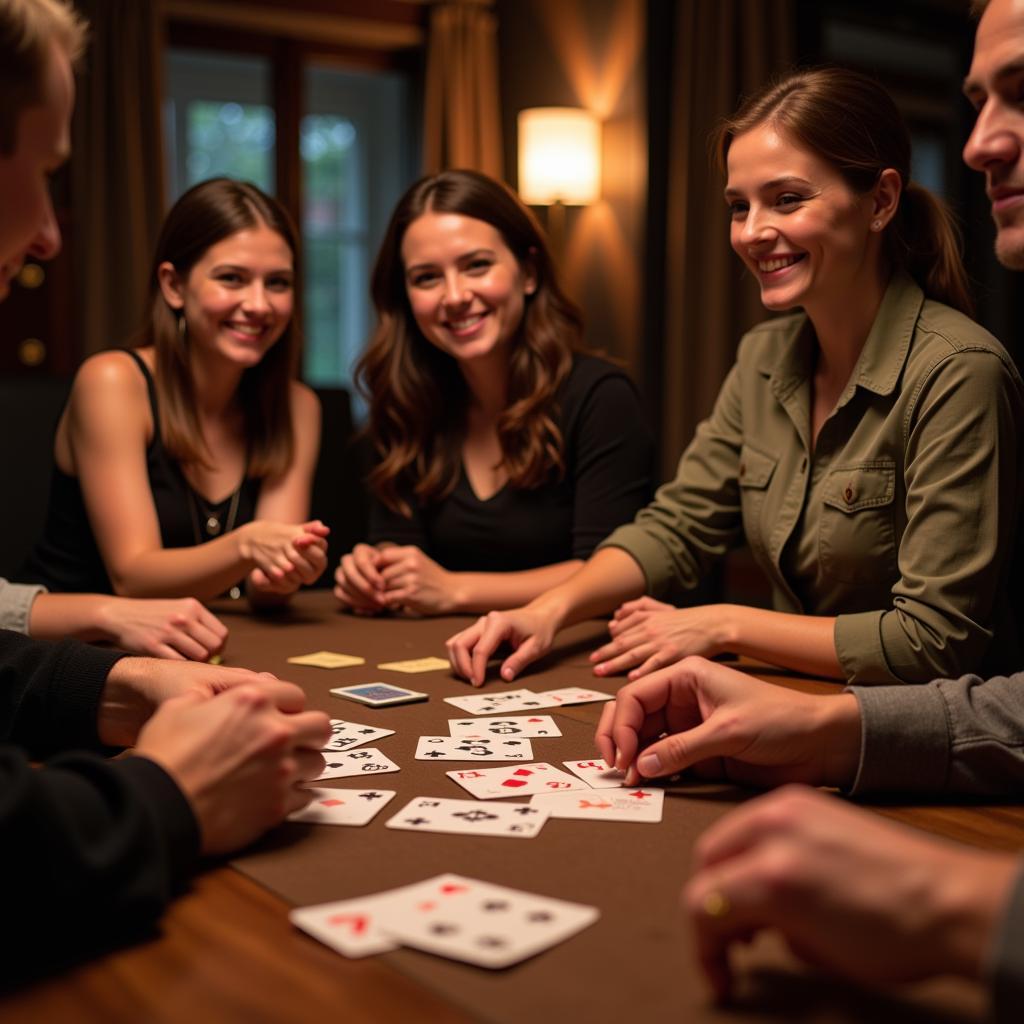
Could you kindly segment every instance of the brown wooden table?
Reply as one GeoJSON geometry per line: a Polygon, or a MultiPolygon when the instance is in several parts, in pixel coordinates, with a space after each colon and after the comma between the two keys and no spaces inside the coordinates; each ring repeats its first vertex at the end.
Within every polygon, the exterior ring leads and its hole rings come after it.
{"type": "MultiPolygon", "coordinates": [[[[536,839],[525,841],[418,835],[383,830],[383,821],[419,792],[426,768],[387,746],[396,735],[379,743],[404,769],[377,783],[400,793],[366,829],[316,828],[298,836],[283,826],[233,865],[211,866],[169,910],[152,940],[112,954],[0,1001],[3,1022],[268,1022],[371,1021],[375,1022],[504,1020],[617,1022],[633,1016],[646,1021],[760,1021],[973,1020],[980,1014],[983,997],[969,985],[945,980],[899,994],[868,993],[801,970],[770,935],[744,952],[746,982],[739,1005],[726,1010],[710,1005],[694,965],[687,932],[673,901],[688,871],[688,843],[710,821],[746,795],[724,787],[690,786],[666,800],[666,822],[653,826],[558,822],[565,829],[546,847],[540,845],[554,822],[536,839]],[[246,876],[252,872],[277,889],[316,894],[328,883],[305,874],[327,873],[340,887],[353,864],[373,864],[396,885],[447,870],[574,899],[546,877],[545,858],[576,853],[608,884],[602,922],[560,947],[506,972],[487,972],[408,950],[357,961],[346,960],[293,929],[286,918],[291,904],[246,876]],[[619,883],[639,887],[624,917],[619,883]],[[519,850],[532,851],[533,860],[517,875],[519,850]],[[591,987],[601,1000],[587,1002],[591,987]],[[637,937],[627,930],[640,921],[637,937]]],[[[385,724],[380,713],[327,695],[328,687],[382,677],[433,693],[429,705],[436,724],[461,714],[439,697],[469,690],[445,672],[402,677],[372,669],[378,662],[443,653],[442,640],[466,620],[363,620],[337,614],[328,592],[303,594],[284,617],[254,619],[235,607],[220,610],[232,630],[225,663],[273,671],[304,686],[311,704],[340,717],[385,724]],[[321,649],[368,655],[366,668],[328,671],[286,665],[286,657],[321,649]]],[[[1007,806],[887,806],[875,807],[881,814],[982,847],[1015,850],[1024,846],[1024,809],[1007,806]]],[[[583,682],[611,692],[622,680],[594,680],[585,658],[603,632],[602,623],[587,623],[566,632],[551,655],[517,684],[538,690],[583,682]]],[[[535,741],[535,760],[575,757],[601,711],[595,704],[553,710],[574,747],[555,752],[535,741]]],[[[787,676],[770,668],[745,666],[763,678],[808,691],[833,691],[836,685],[787,676]]],[[[344,897],[375,890],[358,884],[292,903],[344,897]]]]}

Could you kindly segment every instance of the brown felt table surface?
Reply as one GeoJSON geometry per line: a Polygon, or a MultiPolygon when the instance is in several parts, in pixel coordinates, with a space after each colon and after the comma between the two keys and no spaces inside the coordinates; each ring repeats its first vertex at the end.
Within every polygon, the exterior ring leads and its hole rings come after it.
{"type": "MultiPolygon", "coordinates": [[[[328,788],[396,789],[398,795],[364,828],[284,824],[228,867],[209,870],[166,916],[159,936],[0,1002],[3,1020],[173,1021],[177,1020],[312,1021],[327,1018],[351,1021],[732,1021],[976,1020],[983,1001],[970,986],[944,981],[900,994],[868,994],[796,967],[780,942],[767,935],[744,952],[742,999],[728,1010],[710,1005],[678,899],[694,841],[709,824],[751,793],[730,787],[692,784],[669,787],[661,824],[607,823],[550,819],[537,838],[526,840],[404,832],[385,828],[385,822],[416,795],[472,799],[444,774],[460,764],[414,760],[417,736],[448,733],[447,719],[467,716],[441,698],[476,692],[445,670],[409,676],[376,668],[377,663],[444,654],[443,639],[469,620],[364,620],[338,614],[328,592],[304,594],[285,616],[254,619],[232,608],[223,613],[232,632],[224,663],[268,670],[303,685],[311,705],[336,717],[395,729],[395,735],[372,742],[402,767],[396,774],[320,782],[328,788]],[[596,925],[525,963],[496,973],[407,949],[359,961],[347,961],[289,927],[288,907],[356,897],[447,871],[595,906],[602,912],[596,925]],[[377,709],[333,697],[329,688],[380,679],[430,693],[427,703],[377,709]],[[361,655],[366,665],[333,671],[286,664],[287,657],[322,649],[361,655]]],[[[1016,849],[1024,844],[1024,811],[1007,807],[888,807],[878,811],[933,831],[992,848],[1016,849]]],[[[585,658],[605,629],[596,621],[567,630],[550,656],[513,685],[492,678],[486,690],[582,685],[613,692],[622,680],[595,680],[585,658]]],[[[550,709],[564,736],[533,740],[534,760],[553,762],[594,756],[593,732],[602,704],[550,709]]],[[[761,669],[757,674],[806,689],[827,689],[826,685],[761,669]]]]}

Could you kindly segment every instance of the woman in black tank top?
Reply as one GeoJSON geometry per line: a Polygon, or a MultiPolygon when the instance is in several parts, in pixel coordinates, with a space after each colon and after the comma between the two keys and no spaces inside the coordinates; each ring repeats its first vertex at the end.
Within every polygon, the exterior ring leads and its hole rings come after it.
{"type": "Polygon", "coordinates": [[[298,332],[293,309],[298,252],[295,230],[283,207],[251,185],[215,178],[186,192],[170,211],[159,238],[150,279],[150,318],[136,350],[104,352],[87,360],[77,375],[56,435],[54,478],[46,530],[22,577],[62,591],[97,591],[147,597],[189,595],[205,599],[244,585],[252,601],[274,604],[319,576],[326,565],[326,526],[306,520],[319,435],[319,405],[311,390],[296,379],[298,332]]]}

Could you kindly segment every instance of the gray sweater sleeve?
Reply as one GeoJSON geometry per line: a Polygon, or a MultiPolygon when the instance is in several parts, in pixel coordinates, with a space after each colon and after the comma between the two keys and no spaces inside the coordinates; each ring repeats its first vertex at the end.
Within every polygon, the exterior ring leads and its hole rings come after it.
{"type": "Polygon", "coordinates": [[[46,589],[41,586],[30,584],[15,584],[0,577],[0,628],[28,635],[29,615],[33,600],[46,589]]]}
{"type": "Polygon", "coordinates": [[[1024,787],[1024,672],[984,680],[973,674],[954,679],[940,679],[921,686],[849,687],[858,700],[862,722],[861,756],[857,776],[850,792],[854,795],[887,792],[998,796],[1019,795],[1024,787]]]}

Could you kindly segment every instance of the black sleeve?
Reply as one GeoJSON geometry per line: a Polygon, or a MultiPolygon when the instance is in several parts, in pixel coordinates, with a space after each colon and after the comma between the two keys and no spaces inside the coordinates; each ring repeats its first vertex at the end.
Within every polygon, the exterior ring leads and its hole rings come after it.
{"type": "Polygon", "coordinates": [[[647,504],[652,494],[654,446],[637,393],[631,382],[621,372],[602,376],[588,389],[570,426],[571,464],[574,487],[572,550],[574,558],[587,559],[598,544],[617,527],[632,520],[638,510],[647,504]]]}
{"type": "Polygon", "coordinates": [[[0,987],[11,988],[144,935],[194,866],[199,851],[199,833],[190,805],[171,778],[156,763],[138,756],[110,762],[90,754],[67,754],[38,769],[32,768],[19,750],[2,746],[0,754],[0,892],[8,942],[0,962],[0,987]]]}
{"type": "Polygon", "coordinates": [[[101,693],[109,671],[116,661],[125,656],[123,652],[101,649],[69,640],[54,644],[38,641],[7,631],[0,631],[0,741],[17,743],[37,760],[57,751],[83,747],[99,748],[96,717],[101,693]]]}

